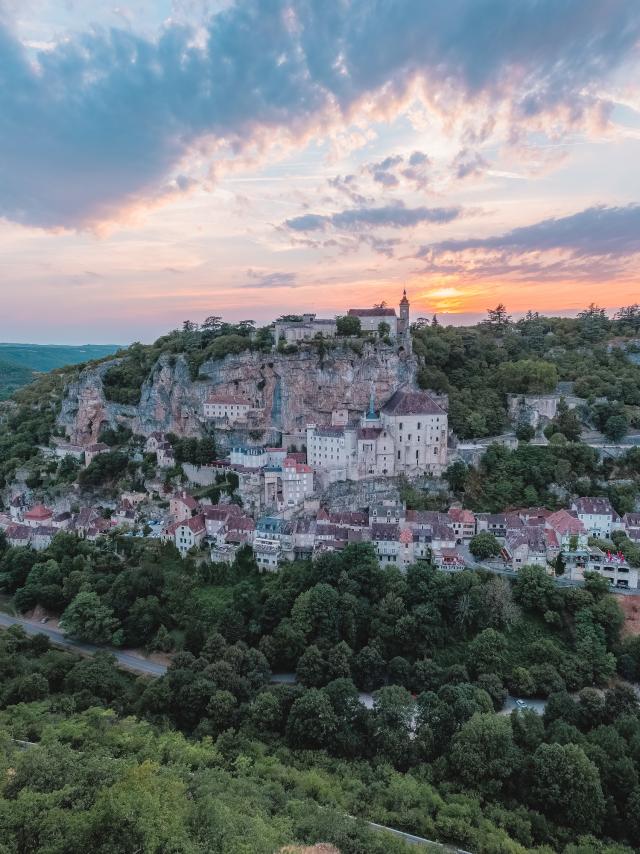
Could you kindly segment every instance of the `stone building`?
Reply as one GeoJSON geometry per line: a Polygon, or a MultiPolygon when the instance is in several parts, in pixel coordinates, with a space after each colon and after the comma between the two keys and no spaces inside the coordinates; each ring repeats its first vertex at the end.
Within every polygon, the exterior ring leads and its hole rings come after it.
{"type": "Polygon", "coordinates": [[[422,474],[441,475],[447,464],[448,419],[445,401],[438,403],[427,392],[398,389],[377,414],[372,398],[368,412],[364,414],[358,423],[340,427],[319,427],[313,424],[307,425],[307,463],[328,482],[400,475],[414,476],[422,474]]]}
{"type": "Polygon", "coordinates": [[[325,319],[317,318],[315,314],[308,313],[302,315],[301,320],[289,320],[275,321],[275,346],[283,340],[288,345],[294,345],[302,341],[312,339],[317,336],[326,337],[335,337],[337,333],[336,319],[325,319]]]}

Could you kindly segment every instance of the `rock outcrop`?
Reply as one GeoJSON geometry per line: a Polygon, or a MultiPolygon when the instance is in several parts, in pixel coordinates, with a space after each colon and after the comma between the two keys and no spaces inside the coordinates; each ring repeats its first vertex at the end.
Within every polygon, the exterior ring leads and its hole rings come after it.
{"type": "Polygon", "coordinates": [[[204,433],[203,403],[212,392],[244,397],[260,412],[248,429],[215,430],[223,445],[252,440],[275,442],[282,435],[290,439],[303,438],[306,423],[329,424],[332,410],[345,409],[355,418],[368,407],[372,390],[378,407],[401,385],[415,385],[415,359],[401,347],[377,343],[364,345],[360,355],[346,345],[330,350],[321,357],[314,348],[302,349],[294,354],[247,352],[203,363],[196,380],[192,380],[187,362],[183,356],[164,355],[159,359],[141,390],[140,403],[134,407],[116,404],[105,399],[103,376],[116,360],[87,368],[67,387],[58,422],[73,442],[85,444],[96,440],[103,427],[121,424],[130,427],[137,434],[147,436],[155,431],[172,432],[182,436],[200,436],[204,433]]]}

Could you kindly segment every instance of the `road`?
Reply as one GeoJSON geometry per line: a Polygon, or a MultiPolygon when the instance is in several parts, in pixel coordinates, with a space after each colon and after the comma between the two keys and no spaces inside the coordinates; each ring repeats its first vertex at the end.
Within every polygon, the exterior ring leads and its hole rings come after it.
{"type": "Polygon", "coordinates": [[[409,844],[419,846],[429,846],[435,851],[445,854],[473,854],[471,852],[443,843],[427,839],[393,828],[369,821],[364,822],[374,830],[389,833],[402,839],[409,844]]]}
{"type": "Polygon", "coordinates": [[[85,655],[93,655],[97,652],[104,651],[112,654],[123,668],[143,675],[160,676],[167,672],[167,666],[150,660],[131,652],[121,651],[114,648],[99,646],[74,640],[68,637],[60,630],[44,624],[36,623],[0,612],[0,626],[8,627],[14,625],[20,625],[28,635],[32,636],[42,634],[48,637],[52,644],[85,655]]]}
{"type": "MultiPolygon", "coordinates": [[[[0,612],[0,627],[21,626],[28,636],[45,635],[53,645],[86,655],[93,655],[100,651],[108,652],[114,656],[120,666],[128,670],[144,675],[156,677],[164,675],[168,669],[166,665],[152,661],[134,653],[121,651],[116,649],[82,642],[69,638],[59,629],[0,612]]],[[[423,846],[431,846],[436,850],[450,854],[471,854],[466,851],[372,822],[366,822],[372,829],[390,833],[403,839],[409,844],[423,846]]],[[[274,674],[273,682],[295,683],[295,674],[274,674]]],[[[373,700],[370,694],[363,695],[360,700],[368,706],[373,700]]]]}

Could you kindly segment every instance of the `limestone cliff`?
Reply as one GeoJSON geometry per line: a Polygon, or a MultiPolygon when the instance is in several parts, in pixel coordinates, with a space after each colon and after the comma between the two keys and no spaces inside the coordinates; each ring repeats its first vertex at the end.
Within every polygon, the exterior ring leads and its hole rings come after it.
{"type": "MultiPolygon", "coordinates": [[[[347,346],[339,346],[320,356],[314,348],[302,349],[294,354],[246,352],[202,364],[197,381],[192,380],[186,360],[181,356],[161,356],[143,385],[139,404],[135,406],[115,404],[106,400],[101,379],[114,361],[85,369],[67,388],[58,422],[72,441],[85,444],[97,440],[100,430],[106,426],[126,425],[136,433],[146,436],[155,431],[173,432],[185,436],[198,436],[203,434],[203,401],[213,392],[240,396],[251,402],[261,413],[251,424],[251,436],[261,432],[264,441],[276,441],[280,434],[290,437],[302,436],[307,421],[329,424],[332,410],[343,408],[355,417],[368,407],[372,388],[377,407],[384,403],[398,386],[415,383],[415,359],[400,347],[378,342],[364,345],[360,355],[347,346]]],[[[248,439],[248,430],[215,431],[223,446],[248,439]]]]}

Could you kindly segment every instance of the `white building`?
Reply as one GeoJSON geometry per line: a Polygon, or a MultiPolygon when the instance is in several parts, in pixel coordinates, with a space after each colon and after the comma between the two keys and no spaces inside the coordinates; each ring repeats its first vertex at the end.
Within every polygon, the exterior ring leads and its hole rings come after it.
{"type": "Polygon", "coordinates": [[[425,391],[406,391],[400,388],[381,409],[381,424],[391,436],[395,446],[394,474],[416,475],[423,473],[440,475],[447,466],[447,446],[448,418],[446,410],[425,391]]]}
{"type": "Polygon", "coordinates": [[[360,321],[362,332],[366,332],[378,334],[380,323],[386,323],[389,328],[389,336],[396,337],[398,333],[398,318],[394,308],[382,307],[384,308],[373,308],[349,309],[348,316],[353,317],[357,317],[360,321]]]}
{"type": "Polygon", "coordinates": [[[354,468],[357,462],[357,429],[350,427],[318,427],[311,423],[306,429],[307,461],[314,471],[328,473],[328,481],[335,481],[353,479],[354,468]]]}
{"type": "Polygon", "coordinates": [[[396,313],[395,309],[385,306],[366,309],[349,309],[348,316],[359,318],[362,332],[378,334],[380,323],[385,323],[389,328],[389,336],[395,337],[409,331],[410,322],[409,316],[410,306],[405,289],[399,305],[399,317],[396,313]]]}
{"type": "Polygon", "coordinates": [[[233,422],[245,420],[250,410],[254,408],[250,402],[243,398],[231,395],[219,394],[211,394],[203,404],[204,417],[208,419],[225,420],[229,422],[233,422]]]}
{"type": "Polygon", "coordinates": [[[269,464],[270,460],[269,450],[263,447],[245,446],[237,446],[232,449],[229,456],[230,466],[235,466],[239,465],[247,468],[254,469],[262,468],[269,464]]]}
{"type": "Polygon", "coordinates": [[[280,466],[267,466],[264,470],[264,501],[266,507],[275,507],[281,511],[295,507],[304,503],[305,498],[314,492],[313,470],[310,466],[299,462],[293,458],[287,457],[280,466]]]}
{"type": "Polygon", "coordinates": [[[199,546],[203,539],[206,533],[204,515],[200,514],[199,515],[174,523],[167,528],[167,537],[172,540],[183,558],[191,548],[199,546]]]}
{"type": "Polygon", "coordinates": [[[575,511],[579,520],[590,535],[599,538],[608,538],[613,530],[619,530],[623,528],[622,521],[612,506],[608,498],[600,497],[584,497],[573,500],[571,509],[575,511]]]}
{"type": "Polygon", "coordinates": [[[319,427],[313,424],[307,425],[307,462],[329,482],[387,476],[428,474],[439,476],[447,466],[448,417],[445,405],[437,402],[427,392],[398,389],[377,414],[373,409],[373,400],[368,412],[360,420],[360,424],[343,427],[319,427]]]}

